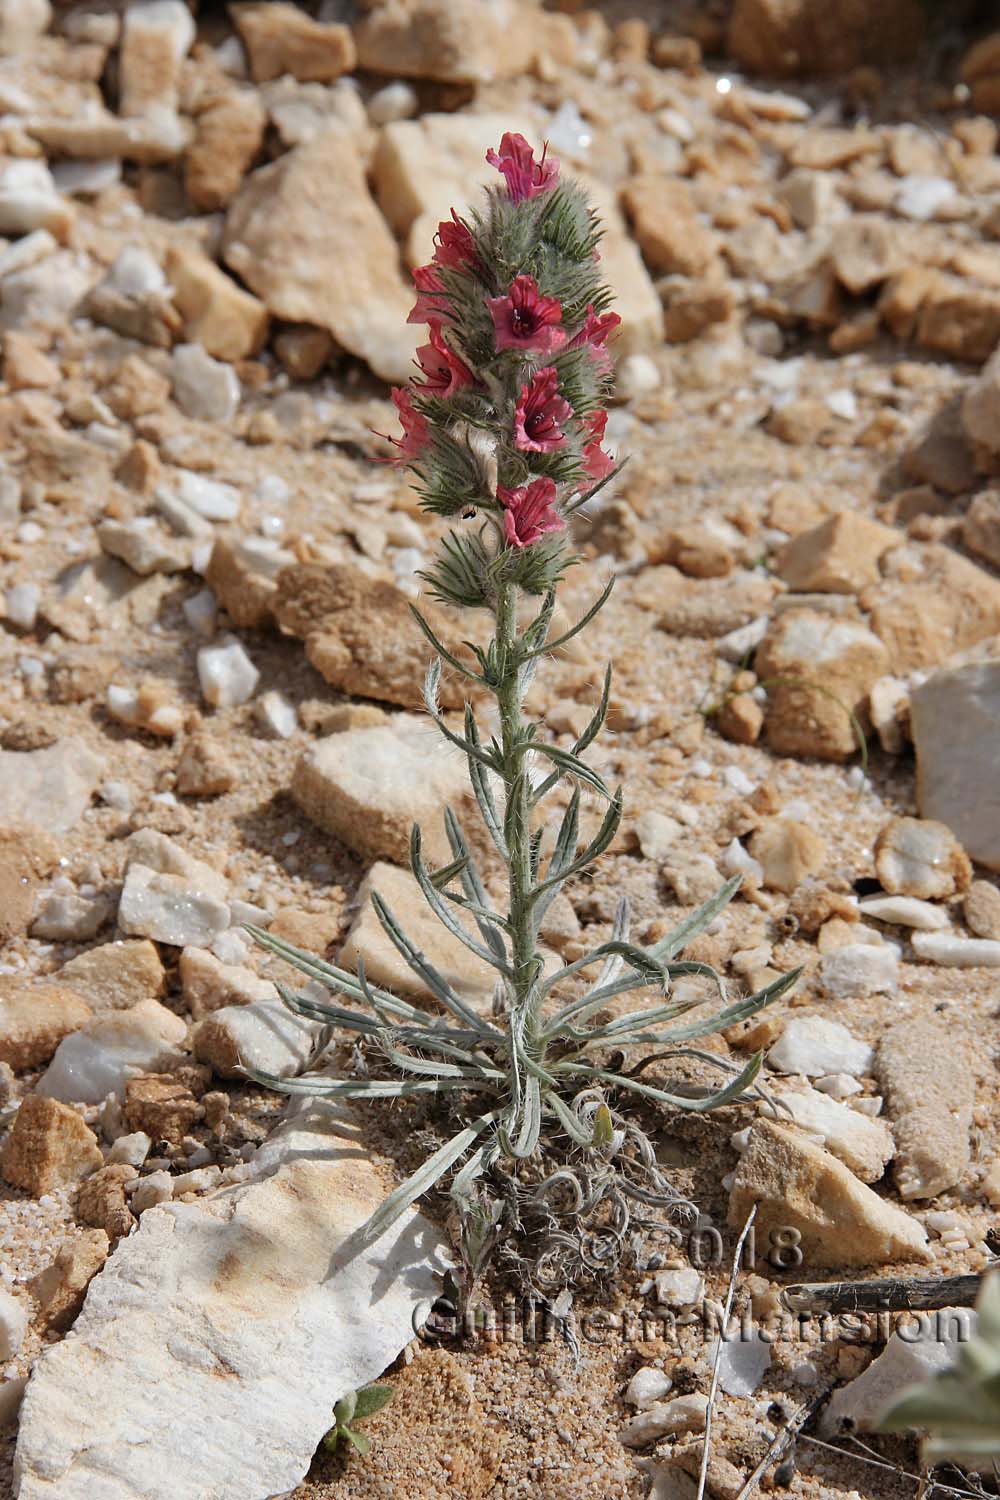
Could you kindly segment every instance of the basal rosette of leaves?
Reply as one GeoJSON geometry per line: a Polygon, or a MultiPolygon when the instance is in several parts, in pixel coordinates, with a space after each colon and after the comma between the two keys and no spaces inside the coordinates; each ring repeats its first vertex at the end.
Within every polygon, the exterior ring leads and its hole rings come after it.
{"type": "Polygon", "coordinates": [[[611,593],[610,581],[571,629],[552,636],[557,586],[569,561],[568,521],[617,471],[603,444],[613,372],[608,342],[619,323],[600,275],[599,226],[582,190],[518,136],[506,135],[488,159],[502,175],[479,208],[439,225],[434,260],[414,273],[418,298],[410,319],[429,325],[412,386],[392,392],[401,423],[397,461],[410,467],[426,510],[456,520],[425,580],[432,595],[455,606],[490,610],[495,633],[464,662],[443,646],[419,611],[414,611],[434,653],[423,690],[427,711],[446,742],[465,756],[476,803],[506,879],[504,910],[493,905],[465,834],[450,808],[443,816],[454,861],[444,870],[427,867],[419,827],[411,831],[411,867],[424,896],[444,928],[497,973],[493,1013],[485,1016],[449,983],[376,893],[373,907],[389,939],[441,1009],[410,1003],[369,982],[361,965],[352,973],[251,928],[258,942],[339,997],[335,1004],[281,990],[291,1011],[341,1029],[363,1047],[365,1077],[316,1074],[285,1081],[246,1071],[276,1089],[357,1101],[437,1095],[461,1128],[388,1198],[357,1237],[359,1246],[377,1238],[411,1204],[457,1167],[450,1189],[462,1223],[463,1261],[471,1281],[500,1233],[534,1224],[563,1244],[546,1189],[575,1160],[574,1212],[603,1210],[616,1246],[623,1241],[631,1204],[677,1205],[644,1132],[620,1108],[630,1096],[681,1110],[707,1111],[747,1095],[762,1065],[760,1053],[738,1070],[691,1044],[760,1010],[795,984],[796,971],[756,994],[730,1002],[721,979],[708,965],[679,958],[684,946],[718,916],[739,887],[736,878],[666,937],[646,947],[630,942],[628,903],[621,901],[611,936],[578,959],[546,974],[538,936],[545,914],[559,893],[609,848],[621,824],[624,797],[581,758],[602,727],[609,702],[610,667],[592,719],[570,750],[556,745],[523,713],[524,698],[538,665],[591,621],[611,593]],[[643,1066],[607,1065],[636,1047],[700,1058],[726,1075],[719,1088],[658,1088],[638,1077],[643,1066]],[[444,720],[437,701],[441,670],[452,671],[495,700],[499,732],[484,733],[469,701],[461,730],[444,720]],[[544,849],[541,804],[558,784],[573,784],[550,853],[544,849]],[[672,993],[672,980],[693,974],[711,981],[715,1007],[672,993]],[[610,1000],[632,991],[651,991],[652,1003],[621,1017],[607,1015],[610,1000]],[[584,795],[597,809],[596,826],[581,834],[584,795]],[[526,594],[540,601],[523,627],[518,601],[526,594]]]}

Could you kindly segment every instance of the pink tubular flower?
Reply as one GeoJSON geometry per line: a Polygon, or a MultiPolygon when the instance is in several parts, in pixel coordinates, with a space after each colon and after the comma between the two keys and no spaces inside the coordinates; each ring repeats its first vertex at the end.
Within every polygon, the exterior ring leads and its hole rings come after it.
{"type": "Polygon", "coordinates": [[[522,548],[538,541],[544,534],[564,530],[566,522],[554,509],[556,486],[551,478],[544,477],[533,480],[529,485],[511,489],[501,486],[497,486],[497,496],[504,507],[503,523],[506,538],[511,547],[522,548]]]}
{"type": "Polygon", "coordinates": [[[473,237],[468,225],[451,209],[452,219],[440,222],[434,237],[435,249],[433,260],[436,264],[456,269],[476,265],[478,261],[473,237]]]}
{"type": "Polygon", "coordinates": [[[453,319],[452,310],[445,297],[445,289],[437,266],[431,264],[414,268],[412,275],[418,293],[416,302],[407,319],[407,323],[439,323],[453,319]]]}
{"type": "Polygon", "coordinates": [[[418,458],[429,440],[429,429],[427,419],[414,408],[412,392],[407,388],[393,388],[391,394],[398,413],[403,432],[402,439],[390,439],[399,450],[399,457],[397,461],[409,463],[418,458]]]}
{"type": "Polygon", "coordinates": [[[561,321],[561,304],[557,298],[542,295],[534,278],[522,273],[515,278],[506,297],[486,299],[495,326],[497,350],[513,348],[550,355],[566,343],[566,332],[558,325],[561,321]]]}
{"type": "Polygon", "coordinates": [[[550,451],[565,443],[565,434],[560,426],[573,415],[572,407],[558,392],[558,376],[555,367],[547,367],[536,372],[531,381],[522,385],[515,415],[515,445],[518,449],[539,452],[550,451]]]}
{"type": "Polygon", "coordinates": [[[601,316],[597,315],[592,305],[588,305],[586,318],[582,327],[569,343],[568,348],[573,349],[588,346],[596,364],[603,374],[611,369],[611,357],[605,346],[608,339],[621,323],[620,315],[613,313],[607,313],[601,316]]]}
{"type": "Polygon", "coordinates": [[[474,376],[467,366],[449,347],[442,336],[439,324],[433,322],[430,327],[430,342],[416,350],[416,360],[425,378],[420,384],[422,390],[444,397],[450,396],[460,389],[473,383],[474,376]]]}
{"type": "Polygon", "coordinates": [[[535,162],[531,146],[520,134],[507,132],[502,136],[499,154],[491,148],[486,155],[487,162],[501,172],[505,179],[510,199],[515,203],[533,198],[553,188],[558,178],[559,162],[554,158],[546,160],[547,144],[543,149],[541,161],[535,162]]]}
{"type": "MultiPolygon", "coordinates": [[[[607,410],[600,409],[593,412],[583,421],[582,426],[588,439],[582,450],[582,459],[584,472],[588,479],[595,482],[605,478],[615,467],[613,459],[601,447],[607,423],[607,410]]],[[[586,483],[579,488],[587,488],[586,483]]]]}

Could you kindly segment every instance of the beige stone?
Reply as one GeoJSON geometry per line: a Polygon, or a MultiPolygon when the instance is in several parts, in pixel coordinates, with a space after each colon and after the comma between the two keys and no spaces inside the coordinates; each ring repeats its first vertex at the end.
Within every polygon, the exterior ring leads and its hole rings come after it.
{"type": "Polygon", "coordinates": [[[220,1077],[234,1080],[243,1077],[248,1068],[279,1078],[298,1076],[309,1066],[323,1033],[322,1023],[297,1016],[276,997],[214,1010],[193,1028],[191,1040],[194,1055],[220,1077]]]}
{"type": "Polygon", "coordinates": [[[777,1246],[792,1244],[801,1257],[793,1262],[805,1270],[833,1266],[877,1266],[894,1262],[926,1262],[932,1258],[923,1227],[898,1207],[882,1199],[860,1181],[840,1160],[796,1131],[762,1119],[752,1127],[749,1145],[738,1164],[730,1194],[729,1225],[741,1229],[754,1203],[758,1206],[755,1224],[758,1243],[772,1241],[777,1246]]]}
{"type": "MultiPolygon", "coordinates": [[[[434,651],[413,616],[411,599],[398,588],[349,567],[302,564],[287,568],[278,575],[276,595],[270,606],[280,626],[306,641],[306,656],[326,680],[340,691],[410,708],[422,708],[424,678],[434,651]]],[[[420,609],[437,636],[458,658],[471,660],[463,643],[469,632],[455,614],[423,600],[420,609]]],[[[442,674],[440,700],[445,707],[461,708],[475,685],[447,667],[442,674]]]]}
{"type": "Polygon", "coordinates": [[[886,1108],[897,1145],[895,1172],[899,1193],[905,1200],[930,1198],[960,1183],[969,1163],[969,1139],[976,1088],[976,1069],[967,1036],[951,1017],[926,1015],[895,1022],[883,1035],[877,1054],[876,1073],[886,1096],[886,1108]]]}
{"type": "Polygon", "coordinates": [[[724,283],[701,280],[670,288],[664,300],[664,335],[668,343],[686,343],[698,338],[710,328],[727,321],[735,308],[735,298],[731,287],[724,283]]]}
{"type": "Polygon", "coordinates": [[[775,587],[773,582],[750,570],[739,570],[721,579],[709,579],[695,585],[671,564],[645,568],[632,585],[632,598],[639,607],[658,613],[660,628],[673,634],[709,638],[722,636],[745,625],[767,611],[774,599],[775,587]]]}
{"type": "Polygon", "coordinates": [[[678,273],[690,276],[702,276],[718,264],[718,248],[715,236],[700,220],[689,185],[683,180],[645,175],[633,178],[623,187],[620,197],[646,264],[656,274],[678,273]]]}
{"type": "MultiPolygon", "coordinates": [[[[243,628],[256,628],[270,622],[272,618],[272,607],[276,593],[276,582],[273,570],[265,570],[266,560],[262,554],[253,553],[237,539],[219,537],[215,541],[205,576],[206,581],[234,625],[243,628]]],[[[289,560],[292,554],[280,554],[289,560]]]]}
{"type": "Polygon", "coordinates": [[[91,1007],[71,988],[54,983],[11,984],[7,980],[0,991],[0,1060],[18,1072],[37,1067],[49,1061],[63,1037],[76,1030],[92,1017],[91,1007]]]}
{"type": "Polygon", "coordinates": [[[3,337],[3,379],[11,391],[31,389],[44,389],[59,383],[62,377],[58,364],[41,350],[26,335],[9,330],[3,337]]]}
{"type": "Polygon", "coordinates": [[[985,459],[987,463],[992,464],[1000,450],[1000,361],[1000,357],[995,355],[987,361],[980,375],[965,392],[961,402],[961,421],[964,432],[985,459]]]}
{"type": "Polygon", "coordinates": [[[208,950],[188,946],[181,952],[179,971],[184,1003],[196,1020],[220,1008],[278,998],[274,983],[258,976],[251,970],[242,966],[223,963],[208,950]]]}
{"type": "Polygon", "coordinates": [[[57,1100],[31,1094],[22,1101],[0,1158],[0,1169],[5,1180],[13,1186],[22,1188],[36,1197],[78,1181],[102,1165],[103,1158],[94,1133],[75,1110],[57,1100]]]}
{"type": "Polygon", "coordinates": [[[834,228],[830,244],[831,263],[838,280],[854,296],[860,295],[887,280],[899,267],[901,256],[898,232],[888,220],[877,215],[855,214],[834,228]]]}
{"type": "Polygon", "coordinates": [[[768,695],[765,738],[777,754],[803,755],[838,761],[846,760],[860,748],[851,714],[863,724],[869,690],[874,682],[889,671],[889,656],[883,643],[864,626],[848,619],[837,619],[807,608],[784,611],[770,628],[756,654],[755,670],[768,695]]]}
{"type": "Polygon", "coordinates": [[[177,105],[181,66],[195,36],[194,20],[184,0],[132,0],[125,8],[118,61],[119,71],[120,112],[125,118],[175,110],[177,105]]]}
{"type": "Polygon", "coordinates": [[[751,855],[762,864],[764,874],[763,885],[768,888],[790,893],[799,887],[809,876],[819,873],[824,867],[827,857],[826,843],[820,834],[805,824],[789,818],[768,818],[752,835],[749,846],[751,855]]]}
{"type": "Polygon", "coordinates": [[[308,324],[295,324],[282,328],[273,338],[273,350],[285,370],[294,380],[309,380],[318,375],[333,355],[335,347],[332,337],[327,330],[308,324]]]}
{"type": "Polygon", "coordinates": [[[962,539],[965,546],[978,557],[996,569],[1000,569],[1000,490],[987,490],[975,496],[963,522],[962,539]]]}
{"type": "Polygon", "coordinates": [[[232,362],[249,357],[260,349],[267,336],[269,314],[264,304],[242,289],[215,264],[197,250],[175,245],[168,249],[165,270],[173,289],[174,302],[184,321],[184,336],[187,341],[199,343],[213,357],[232,362]]]}
{"type": "Polygon", "coordinates": [[[57,862],[60,851],[59,843],[41,830],[30,825],[18,826],[0,826],[0,945],[26,933],[34,915],[38,877],[47,875],[57,862]]]}
{"type": "Polygon", "coordinates": [[[817,526],[794,537],[783,549],[777,561],[776,572],[794,592],[854,594],[869,583],[875,583],[880,578],[879,559],[890,549],[901,544],[903,536],[894,529],[852,511],[845,511],[830,517],[817,526]]]}
{"type": "Polygon", "coordinates": [[[876,840],[874,852],[876,872],[885,892],[924,899],[944,899],[967,889],[971,881],[972,867],[967,855],[951,831],[944,823],[908,817],[893,819],[882,828],[876,840]]]}
{"type": "Polygon", "coordinates": [[[887,283],[878,305],[883,318],[898,337],[914,336],[922,346],[958,359],[979,363],[990,357],[1000,341],[1000,290],[981,286],[945,272],[919,267],[909,267],[887,283]]]}
{"type": "Polygon", "coordinates": [[[171,388],[170,381],[138,354],[128,354],[115,368],[113,377],[101,394],[115,415],[130,421],[164,409],[169,399],[171,388]]]}
{"type": "Polygon", "coordinates": [[[259,3],[254,2],[232,6],[233,19],[248,56],[252,81],[261,83],[287,74],[302,82],[328,83],[353,70],[358,59],[350,28],[340,23],[322,23],[315,20],[295,4],[270,1],[259,3]]]}
{"type": "Polygon", "coordinates": [[[1000,891],[996,886],[985,880],[974,880],[970,886],[965,896],[963,911],[966,926],[976,936],[1000,941],[1000,891]]]}
{"type": "Polygon", "coordinates": [[[366,14],[354,29],[359,67],[378,73],[459,83],[485,83],[524,72],[550,35],[539,12],[514,0],[389,0],[375,6],[365,5],[366,14]]]}
{"type": "Polygon", "coordinates": [[[1000,1156],[992,1161],[982,1182],[982,1191],[988,1202],[994,1207],[1000,1207],[1000,1156]]]}
{"type": "Polygon", "coordinates": [[[418,338],[416,327],[405,322],[413,300],[400,271],[397,246],[368,189],[363,160],[353,139],[334,126],[250,175],[228,210],[222,257],[275,316],[291,322],[307,322],[327,329],[342,348],[366,361],[381,379],[407,381],[418,338]]]}
{"type": "Polygon", "coordinates": [[[110,1245],[108,1234],[101,1228],[89,1228],[64,1241],[53,1262],[28,1283],[39,1306],[39,1319],[44,1327],[59,1332],[65,1332],[73,1323],[81,1308],[90,1282],[103,1266],[108,1256],[110,1245]]]}
{"type": "Polygon", "coordinates": [[[948,658],[1000,632],[1000,580],[950,547],[932,543],[917,547],[909,546],[886,555],[885,575],[879,584],[860,592],[859,603],[869,611],[871,627],[888,649],[893,672],[898,675],[943,664],[948,658]]]}
{"type": "Polygon", "coordinates": [[[155,944],[147,939],[126,939],[100,945],[85,952],[63,965],[54,977],[57,982],[67,985],[84,999],[95,1012],[129,1009],[141,1000],[161,998],[166,986],[166,975],[155,944]]]}
{"type": "Polygon", "coordinates": [[[242,89],[211,96],[198,111],[195,118],[195,134],[184,156],[184,182],[188,197],[195,208],[210,212],[225,207],[235,196],[261,147],[267,122],[267,114],[256,90],[242,89]]]}
{"type": "Polygon", "coordinates": [[[911,725],[917,760],[917,806],[923,816],[947,824],[971,858],[992,870],[1000,870],[1000,805],[996,793],[996,749],[1000,732],[1000,661],[986,660],[933,673],[913,691],[911,699],[911,725]]]}
{"type": "Polygon", "coordinates": [[[797,75],[803,73],[844,74],[859,66],[905,60],[914,54],[924,33],[924,14],[918,0],[890,0],[874,9],[845,0],[735,0],[729,28],[729,46],[738,61],[751,71],[774,75],[797,75]]]}
{"type": "Polygon", "coordinates": [[[237,773],[233,760],[222,743],[203,732],[196,732],[184,744],[176,774],[177,791],[183,796],[202,797],[216,796],[228,791],[235,785],[237,773]]]}
{"type": "MultiPolygon", "coordinates": [[[[140,1074],[127,1080],[125,1086],[125,1115],[131,1130],[144,1132],[154,1141],[164,1140],[178,1145],[203,1115],[202,1106],[186,1080],[176,1072],[172,1074],[140,1074]]],[[[207,1069],[190,1067],[186,1072],[197,1075],[201,1094],[205,1091],[209,1078],[207,1069]]]]}
{"type": "Polygon", "coordinates": [[[437,867],[451,862],[452,857],[442,824],[443,807],[450,804],[467,827],[467,835],[475,837],[479,824],[478,813],[473,813],[466,766],[461,756],[448,748],[425,717],[398,713],[386,725],[348,731],[319,741],[302,755],[294,772],[291,790],[295,802],[312,821],[333,835],[358,856],[366,860],[386,859],[398,864],[409,864],[410,829],[415,822],[421,826],[425,859],[437,867]]]}
{"type": "Polygon", "coordinates": [[[714,720],[717,729],[727,739],[738,744],[753,744],[757,742],[763,729],[765,715],[762,706],[748,693],[738,693],[725,698],[714,720]]]}
{"type": "MultiPolygon", "coordinates": [[[[456,992],[483,1011],[489,1011],[496,972],[447,931],[429,907],[414,877],[407,871],[381,861],[372,867],[359,890],[359,912],[348,934],[339,961],[344,968],[355,971],[359,957],[363,958],[367,979],[381,987],[425,1001],[432,999],[432,993],[407,965],[382,928],[370,898],[374,891],[385,901],[402,928],[456,992]]],[[[467,929],[478,938],[471,920],[467,929]]]]}
{"type": "Polygon", "coordinates": [[[136,1179],[138,1175],[136,1168],[126,1163],[114,1163],[101,1168],[83,1182],[77,1194],[76,1207],[77,1218],[83,1224],[103,1230],[110,1240],[115,1240],[130,1232],[135,1220],[128,1206],[125,1189],[126,1184],[136,1179]]]}

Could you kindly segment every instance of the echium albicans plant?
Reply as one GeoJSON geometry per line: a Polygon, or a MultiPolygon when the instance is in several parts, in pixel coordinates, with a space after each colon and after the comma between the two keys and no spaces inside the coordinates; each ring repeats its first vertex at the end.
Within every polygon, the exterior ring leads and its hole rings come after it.
{"type": "MultiPolygon", "coordinates": [[[[581,757],[602,727],[609,701],[610,667],[594,715],[571,749],[555,746],[524,712],[525,695],[538,664],[584,628],[608,599],[611,582],[573,627],[552,635],[557,586],[569,562],[568,523],[616,473],[603,444],[613,375],[608,340],[620,321],[600,280],[599,227],[580,186],[560,178],[558,163],[509,133],[487,158],[503,177],[478,208],[438,226],[433,261],[413,273],[419,297],[409,320],[428,324],[429,340],[418,351],[419,378],[392,394],[402,425],[396,461],[410,467],[426,511],[456,520],[425,580],[432,597],[454,607],[490,611],[494,635],[463,659],[444,646],[418,610],[415,614],[434,653],[424,688],[426,711],[447,743],[462,752],[486,832],[506,875],[506,909],[493,906],[465,833],[450,808],[443,815],[454,861],[445,869],[427,868],[418,826],[411,831],[412,874],[443,927],[497,973],[493,1013],[484,1014],[421,952],[377,893],[371,899],[384,931],[439,1010],[412,1003],[368,982],[362,962],[351,973],[255,930],[258,941],[339,997],[331,1004],[281,991],[294,1013],[323,1021],[365,1043],[363,1067],[344,1077],[320,1073],[285,1081],[253,1075],[279,1089],[353,1101],[438,1095],[462,1127],[383,1203],[359,1236],[362,1243],[375,1239],[414,1201],[457,1167],[450,1189],[461,1218],[464,1268],[472,1281],[504,1227],[531,1228],[555,1251],[569,1247],[555,1204],[580,1217],[604,1204],[605,1243],[621,1247],[630,1202],[676,1204],[646,1134],[618,1108],[631,1095],[679,1110],[710,1110],[746,1094],[759,1073],[760,1054],[739,1071],[687,1045],[753,1014],[795,982],[794,973],[750,997],[729,1003],[720,977],[704,964],[678,960],[682,947],[714,920],[738,888],[735,879],[667,936],[645,947],[630,942],[628,904],[621,901],[610,938],[552,973],[547,969],[538,937],[546,912],[563,888],[610,847],[620,825],[624,802],[581,757]],[[638,1045],[698,1055],[728,1074],[719,1089],[654,1087],[620,1060],[638,1045]],[[495,699],[497,733],[484,732],[469,701],[461,731],[443,717],[437,696],[442,668],[468,681],[471,697],[495,699]],[[678,975],[700,975],[714,982],[719,1001],[711,1012],[677,1023],[700,1000],[671,992],[678,975]],[[549,851],[539,808],[564,780],[573,786],[549,851]],[[651,991],[652,1004],[613,1019],[607,1002],[629,991],[651,991]],[[597,829],[580,839],[582,793],[601,807],[597,829]],[[531,619],[520,609],[524,595],[539,601],[531,619]]],[[[562,1269],[570,1276],[581,1269],[570,1253],[562,1269]]]]}

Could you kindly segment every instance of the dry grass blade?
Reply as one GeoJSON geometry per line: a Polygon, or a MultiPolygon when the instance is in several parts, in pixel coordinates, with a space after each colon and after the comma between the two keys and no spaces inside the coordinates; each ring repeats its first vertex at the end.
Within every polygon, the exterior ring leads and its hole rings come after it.
{"type": "Polygon", "coordinates": [[[756,1202],[750,1210],[735,1248],[730,1278],[713,1366],[706,1417],[706,1422],[696,1500],[704,1500],[710,1449],[711,1433],[714,1405],[717,1392],[722,1354],[725,1343],[725,1332],[732,1309],[743,1249],[756,1216],[757,1208],[756,1202]]]}

